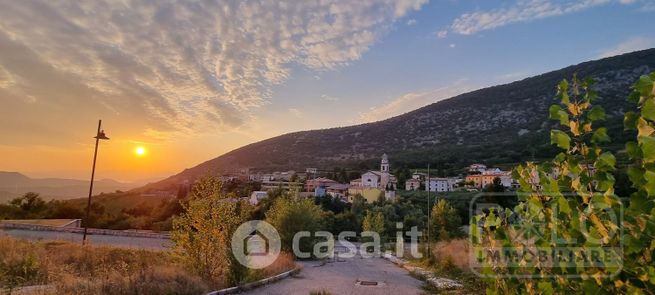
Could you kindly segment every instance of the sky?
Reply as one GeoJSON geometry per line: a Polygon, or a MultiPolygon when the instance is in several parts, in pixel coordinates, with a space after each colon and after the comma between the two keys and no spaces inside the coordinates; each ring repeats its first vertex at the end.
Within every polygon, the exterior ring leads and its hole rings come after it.
{"type": "Polygon", "coordinates": [[[515,0],[511,1],[407,0],[224,1],[160,0],[58,1],[0,0],[0,171],[18,171],[34,177],[88,178],[90,171],[98,119],[111,140],[101,142],[96,176],[125,181],[138,181],[168,176],[247,144],[289,132],[352,125],[386,119],[468,91],[517,80],[584,61],[655,47],[655,0],[515,0]],[[145,150],[141,155],[135,152],[138,146],[145,150]]]}

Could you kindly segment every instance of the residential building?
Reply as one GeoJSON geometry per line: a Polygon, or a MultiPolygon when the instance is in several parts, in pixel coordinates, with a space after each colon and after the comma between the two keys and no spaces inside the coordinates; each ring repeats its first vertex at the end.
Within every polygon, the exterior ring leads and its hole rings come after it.
{"type": "Polygon", "coordinates": [[[349,185],[345,184],[334,184],[328,187],[327,188],[327,194],[333,197],[334,198],[338,198],[344,201],[346,201],[347,200],[349,185]]]}
{"type": "Polygon", "coordinates": [[[419,190],[421,184],[421,180],[413,178],[412,179],[408,179],[405,184],[405,190],[408,191],[414,191],[419,190]]]}
{"type": "Polygon", "coordinates": [[[249,199],[250,204],[254,206],[258,204],[259,204],[260,201],[267,197],[267,192],[265,191],[253,191],[249,199]]]}
{"type": "Polygon", "coordinates": [[[473,183],[473,186],[477,188],[483,188],[488,185],[493,184],[494,178],[499,178],[503,186],[507,188],[511,188],[514,182],[511,175],[511,172],[507,171],[502,171],[499,169],[493,169],[491,170],[487,170],[479,174],[474,174],[466,176],[466,182],[473,183]]]}
{"type": "Polygon", "coordinates": [[[469,174],[475,174],[482,173],[487,170],[487,166],[483,164],[477,163],[469,165],[468,170],[469,174]]]}
{"type": "Polygon", "coordinates": [[[299,190],[302,188],[302,184],[297,182],[281,181],[263,181],[261,185],[261,189],[264,190],[282,189],[285,190],[295,189],[299,190]]]}
{"type": "Polygon", "coordinates": [[[415,179],[420,181],[424,181],[427,176],[427,174],[426,173],[418,172],[414,172],[412,175],[412,179],[415,179]]]}
{"type": "Polygon", "coordinates": [[[454,187],[453,182],[448,178],[432,177],[426,180],[426,185],[425,189],[426,191],[437,192],[446,192],[453,191],[454,187]]]}
{"type": "Polygon", "coordinates": [[[309,191],[309,192],[313,191],[318,187],[328,187],[335,184],[338,184],[338,182],[334,180],[323,177],[318,177],[320,178],[310,179],[305,182],[305,191],[309,191]]]}
{"type": "Polygon", "coordinates": [[[317,168],[306,168],[306,171],[304,171],[308,174],[315,174],[319,171],[318,170],[317,168]]]}

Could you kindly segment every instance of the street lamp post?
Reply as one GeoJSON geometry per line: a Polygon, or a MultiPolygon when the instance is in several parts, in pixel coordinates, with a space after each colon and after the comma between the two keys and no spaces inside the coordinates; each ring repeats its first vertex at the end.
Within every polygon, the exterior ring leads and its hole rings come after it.
{"type": "Polygon", "coordinates": [[[93,192],[93,188],[95,172],[96,162],[99,143],[100,140],[109,140],[109,138],[105,135],[104,130],[101,129],[102,120],[99,120],[97,130],[97,134],[94,138],[96,139],[95,143],[95,147],[93,161],[91,178],[89,191],[86,211],[86,215],[84,225],[84,231],[82,244],[85,245],[86,241],[88,226],[90,216],[91,198],[93,192]]]}

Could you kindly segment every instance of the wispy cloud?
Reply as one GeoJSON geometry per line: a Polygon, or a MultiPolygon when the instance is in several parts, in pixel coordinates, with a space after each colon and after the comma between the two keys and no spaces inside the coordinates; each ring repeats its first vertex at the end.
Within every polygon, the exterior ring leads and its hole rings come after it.
{"type": "Polygon", "coordinates": [[[366,112],[360,114],[360,122],[373,122],[399,115],[439,101],[445,99],[476,89],[477,87],[469,82],[465,79],[461,79],[451,85],[427,91],[411,92],[396,98],[380,106],[372,107],[366,112]]]}
{"type": "Polygon", "coordinates": [[[517,0],[514,4],[508,7],[498,8],[485,11],[476,11],[463,14],[454,20],[446,29],[439,31],[438,35],[441,39],[446,36],[448,32],[465,35],[471,35],[481,31],[493,29],[511,24],[526,22],[573,13],[614,2],[628,5],[637,2],[642,2],[639,0],[517,0]]]}
{"type": "Polygon", "coordinates": [[[289,108],[288,110],[290,114],[297,118],[302,118],[304,115],[304,113],[300,110],[296,108],[289,108]]]}
{"type": "Polygon", "coordinates": [[[408,21],[407,19],[406,25],[411,26],[413,26],[417,24],[417,20],[415,19],[409,19],[408,21]]]}
{"type": "Polygon", "coordinates": [[[655,39],[651,38],[639,37],[632,37],[622,42],[611,48],[606,49],[602,50],[600,54],[598,54],[597,58],[602,58],[609,57],[631,52],[655,47],[655,39]]]}
{"type": "Polygon", "coordinates": [[[322,99],[326,101],[338,101],[339,99],[338,97],[334,97],[329,95],[323,94],[322,96],[321,94],[321,99],[322,99]]]}
{"type": "Polygon", "coordinates": [[[291,74],[290,65],[297,65],[311,69],[328,70],[344,66],[360,58],[394,21],[421,7],[427,0],[304,1],[289,3],[274,1],[102,1],[13,1],[5,3],[0,12],[0,101],[9,104],[0,111],[0,116],[12,124],[0,124],[0,132],[7,135],[8,127],[22,120],[17,116],[36,118],[49,113],[83,109],[91,115],[108,112],[124,118],[139,118],[144,129],[197,131],[239,126],[247,119],[251,110],[267,103],[272,95],[272,87],[287,80],[291,74]],[[19,97],[34,97],[37,106],[24,106],[19,103],[19,97]]]}

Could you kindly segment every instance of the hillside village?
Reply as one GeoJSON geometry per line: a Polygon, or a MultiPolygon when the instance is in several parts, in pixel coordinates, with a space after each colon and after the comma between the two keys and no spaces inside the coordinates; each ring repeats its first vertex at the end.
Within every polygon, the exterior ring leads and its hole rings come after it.
{"type": "Polygon", "coordinates": [[[356,196],[362,196],[369,203],[375,202],[380,198],[391,201],[395,200],[397,191],[419,191],[442,192],[467,191],[472,192],[483,190],[497,182],[505,189],[512,189],[517,187],[516,181],[512,179],[511,172],[489,167],[483,164],[475,163],[468,166],[464,175],[445,177],[435,177],[422,170],[417,169],[401,184],[397,176],[391,173],[391,167],[389,158],[387,154],[383,154],[380,161],[379,170],[362,171],[360,176],[347,182],[340,182],[329,177],[328,173],[315,168],[306,168],[305,172],[287,171],[279,171],[271,173],[250,173],[248,169],[242,169],[237,173],[227,174],[220,177],[223,182],[238,181],[248,181],[260,184],[260,189],[252,192],[249,197],[250,204],[256,205],[263,199],[267,197],[269,190],[293,190],[303,197],[318,197],[329,196],[351,204],[356,196]]]}

